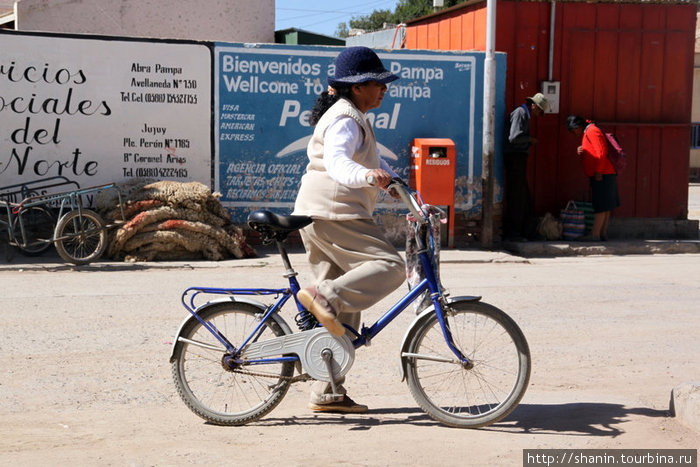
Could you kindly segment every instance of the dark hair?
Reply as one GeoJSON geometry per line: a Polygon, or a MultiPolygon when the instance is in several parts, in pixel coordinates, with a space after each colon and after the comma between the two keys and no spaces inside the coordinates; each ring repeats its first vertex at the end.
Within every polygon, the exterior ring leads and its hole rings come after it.
{"type": "Polygon", "coordinates": [[[345,98],[350,100],[351,92],[351,85],[346,86],[341,86],[335,87],[335,94],[331,95],[325,90],[317,99],[311,112],[310,121],[311,126],[315,126],[326,111],[341,98],[345,98]]]}
{"type": "Polygon", "coordinates": [[[583,117],[575,115],[569,115],[566,120],[566,127],[568,131],[572,130],[576,128],[584,127],[587,125],[587,121],[583,117]]]}

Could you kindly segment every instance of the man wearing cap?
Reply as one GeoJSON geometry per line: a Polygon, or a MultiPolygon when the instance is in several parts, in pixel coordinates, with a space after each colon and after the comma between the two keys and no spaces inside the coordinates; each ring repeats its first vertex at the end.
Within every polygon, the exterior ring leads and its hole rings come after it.
{"type": "Polygon", "coordinates": [[[537,142],[536,138],[532,137],[530,133],[530,121],[532,116],[541,117],[548,108],[548,101],[540,92],[531,97],[527,97],[524,103],[511,112],[508,123],[506,127],[508,132],[505,139],[504,161],[505,171],[505,200],[504,235],[506,240],[520,241],[535,238],[536,224],[533,202],[527,179],[527,159],[531,145],[537,142]]]}
{"type": "MultiPolygon", "coordinates": [[[[300,232],[316,284],[299,292],[297,298],[330,333],[341,337],[345,332],[344,323],[359,330],[361,311],[371,306],[394,290],[406,279],[404,262],[392,244],[386,240],[383,230],[373,221],[373,213],[379,191],[386,188],[396,174],[379,155],[374,132],[365,113],[380,106],[389,83],[399,78],[386,69],[377,55],[368,47],[349,47],[336,57],[334,78],[328,78],[329,89],[318,98],[312,111],[310,122],[315,128],[307,149],[308,163],[295,203],[294,214],[311,216],[315,221],[300,232]]],[[[367,406],[355,402],[347,396],[342,379],[336,383],[336,394],[332,394],[332,386],[325,382],[314,382],[311,393],[310,409],[319,412],[359,413],[368,411],[367,406]]]]}

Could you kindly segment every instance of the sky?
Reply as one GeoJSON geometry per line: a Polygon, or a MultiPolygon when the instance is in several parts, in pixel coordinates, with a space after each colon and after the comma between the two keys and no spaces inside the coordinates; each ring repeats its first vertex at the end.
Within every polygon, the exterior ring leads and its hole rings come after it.
{"type": "Polygon", "coordinates": [[[303,29],[308,31],[326,35],[334,36],[339,23],[347,22],[354,17],[370,15],[374,10],[387,10],[394,11],[398,0],[276,0],[275,30],[294,28],[303,29]]]}

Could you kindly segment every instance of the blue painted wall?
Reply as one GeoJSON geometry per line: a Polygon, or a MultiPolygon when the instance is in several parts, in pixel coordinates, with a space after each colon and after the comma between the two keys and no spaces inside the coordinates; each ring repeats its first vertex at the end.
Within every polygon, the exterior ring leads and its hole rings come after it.
{"type": "MultiPolygon", "coordinates": [[[[309,113],[319,93],[327,88],[326,79],[334,74],[333,61],[342,48],[314,46],[250,45],[217,43],[214,48],[214,91],[215,189],[221,192],[224,205],[231,210],[236,221],[243,221],[251,208],[265,207],[282,212],[291,212],[299,183],[307,162],[306,147],[313,129],[308,122],[309,113]]],[[[457,154],[456,208],[473,217],[480,214],[481,188],[484,52],[442,52],[411,50],[377,50],[385,66],[402,78],[390,85],[381,108],[370,111],[367,115],[373,123],[382,155],[397,173],[408,179],[410,147],[413,138],[450,138],[455,142],[457,154]]],[[[501,134],[504,118],[505,54],[497,54],[496,113],[496,134],[501,134]]],[[[500,140],[496,140],[497,167],[500,167],[500,140]]],[[[497,187],[502,187],[501,170],[497,169],[497,187]]],[[[388,199],[385,209],[392,205],[388,199]]]]}

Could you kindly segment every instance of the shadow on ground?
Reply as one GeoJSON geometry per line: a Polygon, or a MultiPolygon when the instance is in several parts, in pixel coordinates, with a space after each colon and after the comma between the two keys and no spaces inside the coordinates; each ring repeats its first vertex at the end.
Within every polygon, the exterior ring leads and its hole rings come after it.
{"type": "Polygon", "coordinates": [[[570,435],[615,437],[625,432],[619,427],[624,423],[628,422],[631,416],[658,417],[667,417],[671,415],[668,411],[645,408],[631,408],[618,404],[589,402],[585,403],[549,404],[521,404],[504,420],[488,429],[515,428],[524,433],[544,433],[548,434],[559,433],[570,435]]]}
{"type": "MultiPolygon", "coordinates": [[[[562,434],[580,436],[616,437],[624,433],[620,426],[629,421],[631,416],[656,417],[667,417],[671,415],[668,411],[645,408],[629,408],[621,404],[599,403],[545,404],[520,404],[506,419],[481,429],[485,430],[527,434],[562,434]]],[[[312,414],[283,418],[265,417],[254,424],[261,426],[306,426],[347,425],[349,430],[368,430],[374,427],[391,425],[440,426],[418,407],[400,407],[399,408],[373,409],[365,414],[312,414]]]]}

